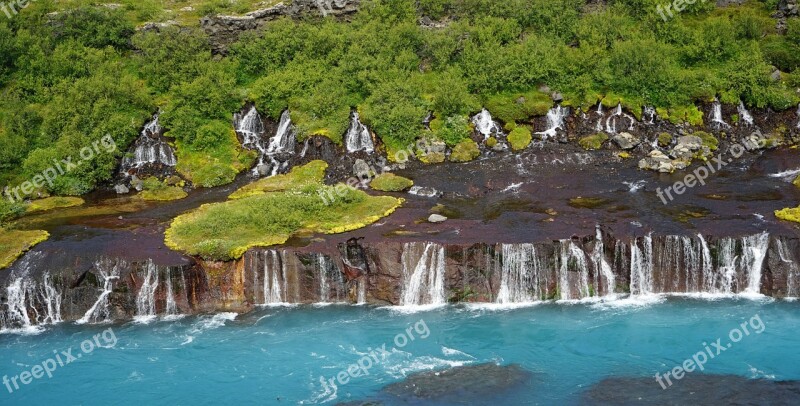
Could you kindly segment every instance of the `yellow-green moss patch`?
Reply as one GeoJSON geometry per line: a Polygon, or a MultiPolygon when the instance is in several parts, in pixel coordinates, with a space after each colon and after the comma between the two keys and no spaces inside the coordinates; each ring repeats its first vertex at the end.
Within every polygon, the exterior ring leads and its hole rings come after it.
{"type": "Polygon", "coordinates": [[[600,149],[603,143],[609,139],[607,135],[603,133],[597,133],[597,134],[584,137],[579,140],[579,144],[586,150],[595,150],[600,149]]]}
{"type": "Polygon", "coordinates": [[[519,151],[524,149],[528,147],[532,140],[531,130],[524,126],[520,126],[513,129],[508,136],[508,140],[511,146],[514,151],[519,151]]]}
{"type": "Polygon", "coordinates": [[[787,208],[775,211],[775,215],[778,219],[800,223],[800,207],[795,208],[787,208]]]}
{"type": "Polygon", "coordinates": [[[49,239],[49,233],[41,230],[24,231],[18,230],[8,230],[0,228],[0,269],[6,268],[27,251],[37,244],[49,239]]]}
{"type": "Polygon", "coordinates": [[[26,208],[26,212],[27,214],[51,210],[53,209],[71,207],[83,205],[85,203],[83,199],[76,197],[48,197],[50,198],[41,199],[32,201],[26,208]]]}
{"type": "Polygon", "coordinates": [[[320,184],[324,177],[325,171],[329,165],[325,161],[315,160],[303,166],[295,167],[287,174],[283,174],[261,179],[245,186],[239,189],[229,196],[232,200],[271,192],[284,191],[310,184],[320,184]]]}
{"type": "Polygon", "coordinates": [[[387,192],[398,192],[406,190],[410,188],[414,185],[413,181],[404,177],[389,173],[384,173],[374,178],[370,183],[370,187],[375,190],[387,192]]]}
{"type": "Polygon", "coordinates": [[[455,162],[465,162],[472,161],[480,155],[480,151],[477,144],[473,141],[469,139],[466,139],[457,144],[454,148],[450,156],[450,161],[455,162]]]}

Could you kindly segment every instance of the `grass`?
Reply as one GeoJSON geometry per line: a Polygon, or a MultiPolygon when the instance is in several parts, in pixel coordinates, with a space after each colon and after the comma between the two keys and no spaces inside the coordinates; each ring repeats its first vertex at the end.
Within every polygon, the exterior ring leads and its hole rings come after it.
{"type": "Polygon", "coordinates": [[[509,134],[507,138],[511,146],[514,151],[519,151],[524,149],[528,147],[532,140],[531,130],[524,126],[520,126],[513,129],[509,134]]]}
{"type": "Polygon", "coordinates": [[[592,135],[581,138],[579,141],[580,146],[587,150],[595,150],[600,149],[604,142],[605,142],[610,138],[604,133],[599,133],[592,135]]]}
{"type": "Polygon", "coordinates": [[[774,212],[776,217],[781,220],[790,221],[800,223],[800,207],[795,208],[785,208],[774,212]]]}
{"type": "Polygon", "coordinates": [[[50,198],[41,199],[32,201],[26,208],[26,214],[41,212],[61,208],[73,207],[82,205],[86,202],[82,199],[77,197],[48,197],[50,198]]]}
{"type": "Polygon", "coordinates": [[[480,151],[477,144],[470,139],[466,139],[457,144],[453,149],[450,157],[450,161],[455,162],[465,162],[472,161],[480,155],[480,151]]]}
{"type": "Polygon", "coordinates": [[[206,148],[201,151],[195,150],[178,142],[176,151],[177,161],[177,171],[196,186],[201,187],[211,187],[220,186],[232,182],[237,174],[253,166],[257,158],[257,152],[241,148],[235,133],[232,129],[227,137],[223,137],[219,144],[211,148],[206,148]]]}
{"type": "Polygon", "coordinates": [[[40,230],[34,230],[28,231],[0,229],[0,270],[8,267],[21,256],[35,245],[46,240],[50,237],[48,232],[40,230]]]}
{"type": "Polygon", "coordinates": [[[154,177],[151,177],[144,180],[143,184],[144,190],[138,195],[143,199],[149,201],[169,201],[183,199],[189,195],[179,186],[171,186],[154,177]]]}
{"type": "Polygon", "coordinates": [[[323,185],[320,178],[304,177],[302,173],[318,176],[320,167],[327,164],[315,161],[277,180],[269,182],[257,182],[260,186],[238,191],[238,197],[223,203],[207,204],[195,210],[175,218],[165,234],[166,245],[173,249],[178,250],[210,260],[230,260],[240,258],[249,248],[275,245],[284,243],[292,236],[299,233],[317,233],[330,234],[341,233],[365,227],[391,214],[404,200],[386,196],[371,196],[362,191],[340,185],[336,187],[323,185]],[[336,194],[337,198],[328,205],[322,196],[336,194]],[[274,191],[263,191],[266,189],[279,189],[274,191]]]}
{"type": "Polygon", "coordinates": [[[539,116],[546,115],[549,110],[553,107],[553,99],[548,95],[535,90],[527,92],[515,92],[498,94],[487,97],[485,101],[485,107],[495,118],[507,123],[526,120],[533,116],[539,116]]]}
{"type": "Polygon", "coordinates": [[[412,180],[390,173],[384,173],[374,178],[370,183],[371,188],[379,191],[390,192],[400,192],[410,188],[415,184],[412,180]]]}
{"type": "Polygon", "coordinates": [[[230,199],[239,199],[271,192],[285,191],[293,188],[297,188],[312,184],[321,184],[323,180],[325,172],[328,166],[326,162],[319,160],[315,160],[303,166],[295,167],[287,174],[283,174],[261,179],[245,186],[236,191],[230,195],[230,199]]]}

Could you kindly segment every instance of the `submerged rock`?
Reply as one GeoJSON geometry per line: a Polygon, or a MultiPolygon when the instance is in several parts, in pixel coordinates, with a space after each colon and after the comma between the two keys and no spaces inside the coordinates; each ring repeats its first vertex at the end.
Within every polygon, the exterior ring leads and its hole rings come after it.
{"type": "Polygon", "coordinates": [[[582,404],[601,405],[649,405],[725,404],[734,405],[795,405],[800,397],[800,381],[774,381],[762,379],[748,379],[740,376],[722,375],[687,374],[684,378],[678,381],[672,378],[670,387],[665,380],[663,388],[654,377],[630,378],[607,378],[594,385],[583,395],[582,404]]]}

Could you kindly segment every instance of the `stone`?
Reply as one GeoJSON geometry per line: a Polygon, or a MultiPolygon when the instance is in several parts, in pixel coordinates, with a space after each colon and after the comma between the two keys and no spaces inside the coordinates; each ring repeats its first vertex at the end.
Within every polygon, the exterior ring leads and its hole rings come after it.
{"type": "Polygon", "coordinates": [[[756,134],[752,134],[747,136],[742,139],[742,144],[746,150],[751,151],[757,150],[761,148],[763,144],[761,138],[756,134]]]}
{"type": "Polygon", "coordinates": [[[142,191],[143,189],[143,181],[140,179],[135,175],[133,175],[130,183],[133,188],[138,191],[142,191]]]}
{"type": "Polygon", "coordinates": [[[372,171],[368,163],[362,159],[357,159],[353,167],[353,175],[360,178],[369,178],[372,171]]]}
{"type": "Polygon", "coordinates": [[[271,173],[270,169],[270,165],[265,164],[261,164],[256,167],[256,171],[259,175],[260,176],[264,177],[265,176],[269,176],[271,173]]]}
{"type": "Polygon", "coordinates": [[[126,194],[130,193],[130,189],[125,185],[123,184],[119,184],[114,187],[115,192],[118,194],[126,194]]]}
{"type": "Polygon", "coordinates": [[[627,132],[621,132],[613,137],[613,141],[623,150],[629,150],[634,148],[642,142],[638,138],[627,132]]]}
{"type": "Polygon", "coordinates": [[[448,218],[444,216],[437,214],[431,214],[428,219],[428,222],[433,223],[442,223],[448,220],[448,218]]]}
{"type": "Polygon", "coordinates": [[[558,92],[553,92],[555,93],[552,93],[551,97],[554,102],[558,103],[562,102],[564,98],[562,94],[558,92]]]}
{"type": "Polygon", "coordinates": [[[780,70],[776,70],[778,69],[774,70],[770,76],[770,78],[774,81],[780,81],[782,76],[780,70]]]}

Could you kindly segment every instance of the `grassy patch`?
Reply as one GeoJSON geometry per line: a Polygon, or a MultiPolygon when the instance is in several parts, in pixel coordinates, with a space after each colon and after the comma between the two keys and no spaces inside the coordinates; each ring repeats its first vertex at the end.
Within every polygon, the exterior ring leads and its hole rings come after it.
{"type": "Polygon", "coordinates": [[[606,134],[602,133],[597,133],[597,134],[589,136],[584,137],[579,140],[579,144],[586,150],[596,150],[601,148],[602,144],[610,138],[606,134]]]}
{"type": "Polygon", "coordinates": [[[45,231],[39,230],[25,231],[0,229],[0,269],[6,268],[22,255],[38,243],[45,241],[50,235],[45,231]]]}
{"type": "Polygon", "coordinates": [[[269,192],[285,191],[290,189],[294,189],[311,184],[321,184],[328,165],[325,161],[315,160],[303,166],[295,167],[287,174],[283,174],[261,179],[245,186],[236,191],[230,195],[230,199],[239,199],[251,196],[263,194],[269,192]]]}
{"type": "Polygon", "coordinates": [[[697,131],[691,134],[697,136],[702,139],[703,145],[708,147],[710,151],[715,151],[718,149],[719,141],[715,136],[709,133],[702,131],[697,131]]]}
{"type": "Polygon", "coordinates": [[[414,185],[413,181],[404,177],[389,173],[384,173],[379,175],[370,182],[370,187],[375,190],[387,192],[398,192],[406,190],[410,188],[414,185]]]}
{"type": "Polygon", "coordinates": [[[170,186],[154,177],[151,178],[145,179],[143,183],[144,189],[139,196],[145,200],[150,201],[167,201],[183,199],[189,195],[180,187],[176,186],[170,186]]]}
{"type": "Polygon", "coordinates": [[[216,146],[197,150],[191,148],[178,141],[176,153],[178,163],[176,169],[196,186],[203,187],[213,187],[222,185],[232,182],[238,173],[253,166],[257,158],[257,152],[242,149],[234,131],[230,130],[226,137],[222,138],[216,146]]]}
{"type": "Polygon", "coordinates": [[[403,200],[387,196],[370,196],[362,191],[340,185],[336,187],[323,185],[320,180],[308,179],[297,174],[306,171],[318,174],[321,163],[316,162],[299,169],[294,176],[287,175],[300,183],[291,182],[287,177],[280,182],[282,190],[258,193],[256,189],[250,189],[238,198],[221,203],[203,205],[199,208],[176,218],[166,232],[165,242],[170,248],[183,251],[191,255],[197,255],[209,260],[229,260],[241,257],[249,248],[282,244],[295,234],[312,232],[329,234],[340,233],[362,228],[390,214],[402,204],[403,200]],[[323,196],[334,196],[336,199],[324,200],[323,196]]]}
{"type": "Polygon", "coordinates": [[[485,103],[485,107],[495,118],[507,123],[526,120],[533,116],[544,116],[553,106],[553,101],[549,95],[536,91],[528,92],[506,93],[492,95],[486,98],[485,103]]]}
{"type": "Polygon", "coordinates": [[[451,155],[450,156],[450,161],[455,162],[467,162],[475,159],[480,155],[480,151],[477,144],[473,141],[470,138],[459,143],[454,147],[451,155]]]}
{"type": "Polygon", "coordinates": [[[76,197],[51,197],[49,198],[41,199],[32,201],[26,208],[26,212],[27,214],[51,210],[53,209],[71,207],[83,205],[85,203],[83,199],[76,197]]]}
{"type": "Polygon", "coordinates": [[[508,136],[508,140],[511,146],[514,151],[519,151],[524,149],[528,147],[532,140],[531,130],[524,126],[520,126],[515,128],[510,132],[508,136]]]}
{"type": "Polygon", "coordinates": [[[785,208],[774,212],[776,217],[781,220],[790,221],[800,223],[800,207],[795,208],[785,208]]]}

